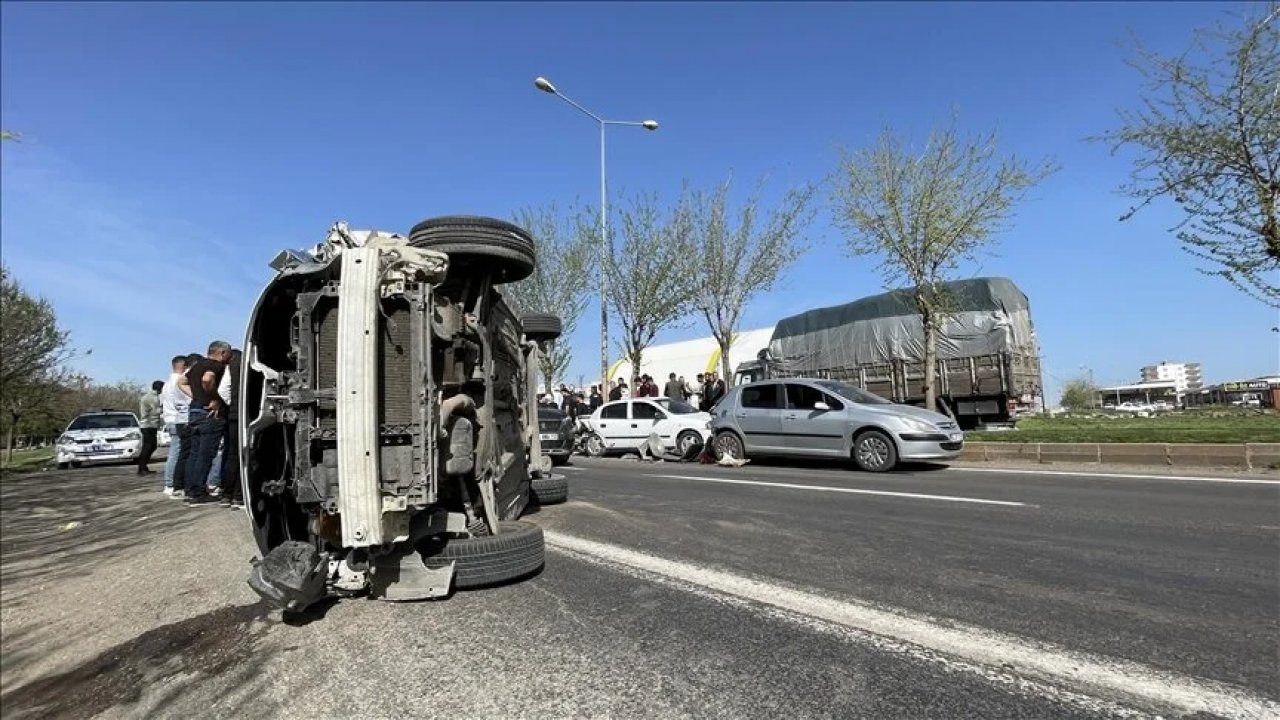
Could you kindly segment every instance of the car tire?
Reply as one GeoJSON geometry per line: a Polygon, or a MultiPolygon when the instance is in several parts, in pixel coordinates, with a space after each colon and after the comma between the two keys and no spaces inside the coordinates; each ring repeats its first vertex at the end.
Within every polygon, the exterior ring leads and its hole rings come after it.
{"type": "Polygon", "coordinates": [[[409,245],[444,252],[450,256],[450,272],[470,268],[492,272],[494,284],[515,282],[527,278],[534,270],[536,253],[533,239],[525,230],[513,224],[492,218],[469,216],[447,216],[424,220],[413,227],[409,234],[409,245]]]}
{"type": "Polygon", "coordinates": [[[694,445],[704,445],[705,443],[702,437],[697,431],[691,430],[685,430],[677,435],[676,446],[676,453],[683,457],[694,445]]]}
{"type": "Polygon", "coordinates": [[[80,468],[82,467],[82,463],[77,461],[71,461],[70,464],[71,468],[76,469],[80,468]]]}
{"type": "Polygon", "coordinates": [[[554,341],[562,335],[562,323],[560,318],[556,315],[544,313],[535,313],[522,316],[520,320],[524,334],[528,339],[537,342],[554,341]]]}
{"type": "Polygon", "coordinates": [[[896,447],[893,440],[886,433],[876,430],[866,430],[855,437],[853,441],[853,460],[861,470],[869,472],[886,472],[893,469],[897,464],[898,457],[896,447]]]}
{"type": "Polygon", "coordinates": [[[587,439],[585,443],[586,454],[591,457],[602,457],[605,453],[605,445],[603,439],[597,434],[591,434],[587,439]]]}
{"type": "Polygon", "coordinates": [[[532,483],[532,498],[538,505],[548,505],[561,503],[567,501],[568,489],[567,478],[563,475],[552,475],[548,477],[533,478],[532,483]]]}
{"type": "Polygon", "coordinates": [[[544,566],[545,546],[543,532],[539,526],[523,521],[504,521],[500,523],[500,534],[425,541],[420,547],[426,567],[436,569],[454,561],[454,588],[459,589],[479,588],[517,580],[534,574],[544,566]]]}
{"type": "Polygon", "coordinates": [[[726,454],[738,459],[746,459],[745,447],[742,440],[733,431],[724,431],[715,436],[714,445],[718,457],[726,455],[726,454]]]}
{"type": "Polygon", "coordinates": [[[566,465],[569,461],[569,455],[549,455],[553,467],[560,467],[566,465]]]}
{"type": "Polygon", "coordinates": [[[58,462],[57,465],[57,469],[61,470],[65,470],[69,468],[69,463],[65,462],[58,462]]]}

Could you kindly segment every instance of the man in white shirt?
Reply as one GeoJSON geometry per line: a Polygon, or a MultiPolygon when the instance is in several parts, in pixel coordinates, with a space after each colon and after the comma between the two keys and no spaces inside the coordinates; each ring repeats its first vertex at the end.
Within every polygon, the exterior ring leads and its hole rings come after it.
{"type": "Polygon", "coordinates": [[[175,473],[178,466],[182,445],[181,434],[187,423],[190,398],[178,387],[178,381],[186,370],[186,356],[179,355],[171,359],[171,373],[160,392],[161,416],[170,439],[164,474],[164,494],[171,497],[182,497],[180,490],[175,493],[174,487],[175,473]]]}

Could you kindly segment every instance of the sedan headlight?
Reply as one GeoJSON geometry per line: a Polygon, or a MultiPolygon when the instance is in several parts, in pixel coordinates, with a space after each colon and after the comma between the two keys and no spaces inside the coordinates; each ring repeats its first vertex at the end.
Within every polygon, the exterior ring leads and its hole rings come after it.
{"type": "Polygon", "coordinates": [[[142,436],[141,432],[137,430],[132,431],[126,435],[125,439],[129,441],[141,440],[142,436]]]}
{"type": "Polygon", "coordinates": [[[69,436],[64,434],[64,435],[59,436],[56,442],[57,445],[68,445],[73,443],[75,441],[69,436]]]}
{"type": "Polygon", "coordinates": [[[934,424],[912,417],[902,417],[900,419],[903,425],[913,431],[925,433],[936,433],[941,432],[934,424]]]}

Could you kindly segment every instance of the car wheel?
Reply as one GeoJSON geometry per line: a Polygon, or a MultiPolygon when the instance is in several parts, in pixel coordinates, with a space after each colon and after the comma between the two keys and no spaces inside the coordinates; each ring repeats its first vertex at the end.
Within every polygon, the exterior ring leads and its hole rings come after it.
{"type": "Polygon", "coordinates": [[[714,444],[719,456],[723,456],[727,455],[737,459],[746,459],[745,449],[742,440],[734,433],[730,431],[725,431],[716,436],[714,444]]]}
{"type": "Polygon", "coordinates": [[[704,442],[700,434],[693,430],[687,430],[680,433],[677,438],[676,448],[679,455],[684,456],[691,448],[704,442]]]}
{"type": "Polygon", "coordinates": [[[523,331],[527,338],[535,342],[545,342],[557,340],[562,335],[562,322],[558,316],[545,313],[534,313],[522,316],[520,320],[523,331]]]}
{"type": "Polygon", "coordinates": [[[884,472],[892,469],[897,463],[897,452],[893,440],[885,433],[875,430],[867,430],[856,437],[853,444],[853,450],[854,460],[860,469],[870,472],[884,472]]]}
{"type": "Polygon", "coordinates": [[[525,230],[513,224],[490,218],[467,216],[448,216],[424,220],[413,227],[409,234],[410,245],[441,251],[450,256],[450,274],[457,272],[465,275],[471,269],[494,272],[494,283],[509,283],[525,279],[532,274],[535,263],[535,252],[533,239],[525,230]]]}
{"type": "Polygon", "coordinates": [[[605,453],[605,445],[603,440],[598,434],[592,434],[586,439],[585,447],[587,455],[594,457],[602,457],[605,453]]]}
{"type": "Polygon", "coordinates": [[[82,465],[82,463],[77,461],[72,461],[69,465],[73,468],[80,468],[82,465]]]}
{"type": "Polygon", "coordinates": [[[563,475],[552,475],[548,477],[534,478],[531,483],[533,499],[540,505],[547,505],[561,503],[567,501],[568,487],[567,478],[563,475]]]}
{"type": "Polygon", "coordinates": [[[543,567],[545,554],[543,531],[539,526],[523,521],[507,521],[499,523],[500,534],[426,541],[420,546],[426,567],[436,569],[454,561],[454,585],[458,590],[488,586],[523,578],[536,572],[543,567]]]}
{"type": "Polygon", "coordinates": [[[558,467],[563,466],[568,463],[569,459],[568,455],[551,455],[550,458],[551,462],[554,467],[558,467]]]}
{"type": "Polygon", "coordinates": [[[57,463],[57,465],[58,470],[64,470],[68,469],[69,465],[69,463],[65,462],[61,462],[57,463]]]}

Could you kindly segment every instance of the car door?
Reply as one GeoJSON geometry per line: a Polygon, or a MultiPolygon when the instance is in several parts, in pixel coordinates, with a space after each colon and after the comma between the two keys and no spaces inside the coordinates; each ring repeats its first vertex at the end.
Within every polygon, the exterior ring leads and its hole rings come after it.
{"type": "Polygon", "coordinates": [[[745,451],[749,454],[762,452],[766,453],[786,451],[782,436],[782,406],[781,387],[780,383],[762,383],[741,388],[736,406],[730,410],[734,413],[734,420],[744,436],[745,451]]]}
{"type": "Polygon", "coordinates": [[[849,423],[843,402],[818,388],[804,383],[790,383],[785,383],[786,410],[782,413],[783,432],[787,446],[793,454],[829,456],[842,454],[844,439],[849,423]],[[828,409],[818,409],[820,404],[825,404],[828,409]]]}
{"type": "Polygon", "coordinates": [[[600,408],[598,420],[594,423],[606,449],[620,449],[633,446],[626,445],[627,436],[630,431],[630,421],[628,417],[628,402],[620,401],[606,404],[600,408]]]}
{"type": "Polygon", "coordinates": [[[665,446],[671,446],[675,443],[672,437],[673,424],[668,415],[654,403],[646,401],[631,401],[631,410],[630,431],[637,436],[634,445],[638,447],[653,433],[657,433],[665,446]]]}

